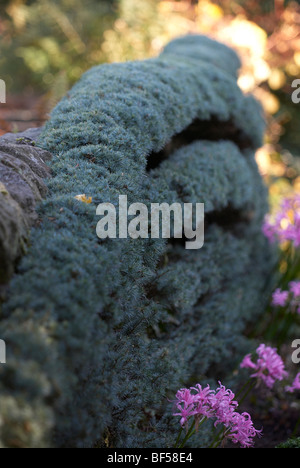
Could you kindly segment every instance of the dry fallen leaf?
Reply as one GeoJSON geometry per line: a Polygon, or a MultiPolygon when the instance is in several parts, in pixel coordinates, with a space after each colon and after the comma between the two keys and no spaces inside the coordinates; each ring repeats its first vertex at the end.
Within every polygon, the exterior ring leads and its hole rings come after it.
{"type": "Polygon", "coordinates": [[[90,204],[92,203],[92,197],[86,197],[86,195],[84,194],[80,194],[82,195],[78,195],[74,197],[77,200],[83,203],[90,204]]]}

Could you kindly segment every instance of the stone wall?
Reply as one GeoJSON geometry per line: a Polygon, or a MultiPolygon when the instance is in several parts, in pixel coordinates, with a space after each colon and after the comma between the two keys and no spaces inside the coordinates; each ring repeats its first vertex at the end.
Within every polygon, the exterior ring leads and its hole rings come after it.
{"type": "Polygon", "coordinates": [[[6,134],[0,138],[0,287],[3,295],[3,286],[7,283],[13,272],[17,261],[26,250],[30,229],[37,220],[36,204],[48,193],[44,180],[50,176],[50,170],[46,163],[50,161],[51,156],[49,152],[35,146],[35,141],[40,133],[41,129],[31,129],[22,133],[6,134]]]}

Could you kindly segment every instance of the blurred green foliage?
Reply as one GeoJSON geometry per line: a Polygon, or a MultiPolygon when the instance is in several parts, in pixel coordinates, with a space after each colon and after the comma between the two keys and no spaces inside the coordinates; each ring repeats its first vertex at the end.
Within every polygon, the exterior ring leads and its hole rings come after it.
{"type": "MultiPolygon", "coordinates": [[[[293,155],[298,156],[300,139],[298,130],[300,119],[299,107],[292,104],[290,83],[300,76],[300,25],[299,0],[267,0],[263,2],[259,0],[87,0],[83,3],[79,0],[2,0],[0,15],[0,77],[5,80],[9,94],[25,94],[28,90],[34,95],[41,96],[41,115],[47,113],[87,69],[104,62],[117,62],[158,56],[165,44],[175,37],[191,33],[210,34],[218,39],[222,30],[233,24],[235,19],[258,25],[267,38],[266,43],[257,45],[265,50],[264,55],[253,55],[249,78],[260,74],[262,60],[271,71],[266,78],[255,82],[256,89],[245,90],[253,92],[259,88],[263,105],[271,99],[271,106],[279,107],[274,112],[266,109],[268,115],[272,114],[273,123],[268,134],[268,143],[272,144],[272,153],[280,153],[279,142],[293,155]]],[[[238,51],[247,62],[247,53],[243,48],[246,40],[243,36],[238,51]]],[[[300,177],[297,183],[300,188],[300,177]]],[[[249,37],[250,45],[253,38],[249,37]]]]}
{"type": "Polygon", "coordinates": [[[285,443],[280,444],[277,448],[300,448],[300,438],[294,438],[296,439],[291,439],[289,440],[285,443]]]}
{"type": "Polygon", "coordinates": [[[6,81],[10,92],[24,91],[24,88],[32,87],[37,93],[47,91],[57,85],[63,88],[68,87],[79,78],[84,71],[96,63],[103,61],[101,46],[104,31],[110,27],[115,18],[116,12],[114,2],[109,0],[87,0],[83,3],[79,0],[6,0],[0,16],[1,46],[0,70],[2,79],[6,81]]]}

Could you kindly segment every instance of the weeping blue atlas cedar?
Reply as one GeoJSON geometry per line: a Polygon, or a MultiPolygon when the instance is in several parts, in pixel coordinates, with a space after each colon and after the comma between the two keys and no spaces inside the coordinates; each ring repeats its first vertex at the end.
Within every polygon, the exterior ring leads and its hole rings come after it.
{"type": "Polygon", "coordinates": [[[23,259],[10,287],[10,296],[3,308],[0,326],[0,337],[7,342],[7,364],[0,368],[0,420],[2,447],[45,447],[168,447],[174,442],[177,431],[169,401],[180,387],[192,384],[204,375],[212,379],[225,377],[251,346],[243,334],[246,323],[256,320],[263,311],[265,300],[265,282],[271,270],[272,255],[261,231],[261,224],[267,209],[267,193],[256,166],[254,152],[262,143],[264,124],[261,109],[253,97],[243,95],[236,82],[239,60],[234,52],[225,46],[202,36],[189,36],[171,42],[159,57],[150,60],[97,66],[87,72],[54,109],[37,144],[53,153],[51,165],[53,177],[48,180],[49,193],[39,210],[40,223],[32,230],[30,251],[23,259]],[[118,204],[119,195],[127,195],[129,203],[205,203],[205,245],[200,251],[188,251],[177,239],[121,239],[100,241],[96,235],[96,207],[99,202],[118,204]],[[90,204],[81,203],[73,197],[84,193],[94,201],[90,204]]]}

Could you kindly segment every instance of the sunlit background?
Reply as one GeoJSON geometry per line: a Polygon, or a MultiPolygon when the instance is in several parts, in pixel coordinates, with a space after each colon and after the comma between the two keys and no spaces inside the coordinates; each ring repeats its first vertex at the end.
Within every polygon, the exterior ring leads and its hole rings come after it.
{"type": "Polygon", "coordinates": [[[300,76],[300,2],[279,0],[242,0],[238,1],[184,0],[100,0],[2,0],[0,16],[0,76],[7,84],[7,104],[0,107],[0,134],[42,125],[53,107],[85,70],[98,63],[141,59],[158,55],[166,43],[172,38],[189,33],[202,33],[227,43],[239,52],[243,64],[238,83],[245,92],[252,92],[261,102],[266,112],[267,128],[264,146],[257,153],[257,159],[261,172],[270,188],[270,198],[272,205],[276,205],[281,197],[295,191],[300,193],[300,105],[292,102],[292,82],[300,76]]]}

